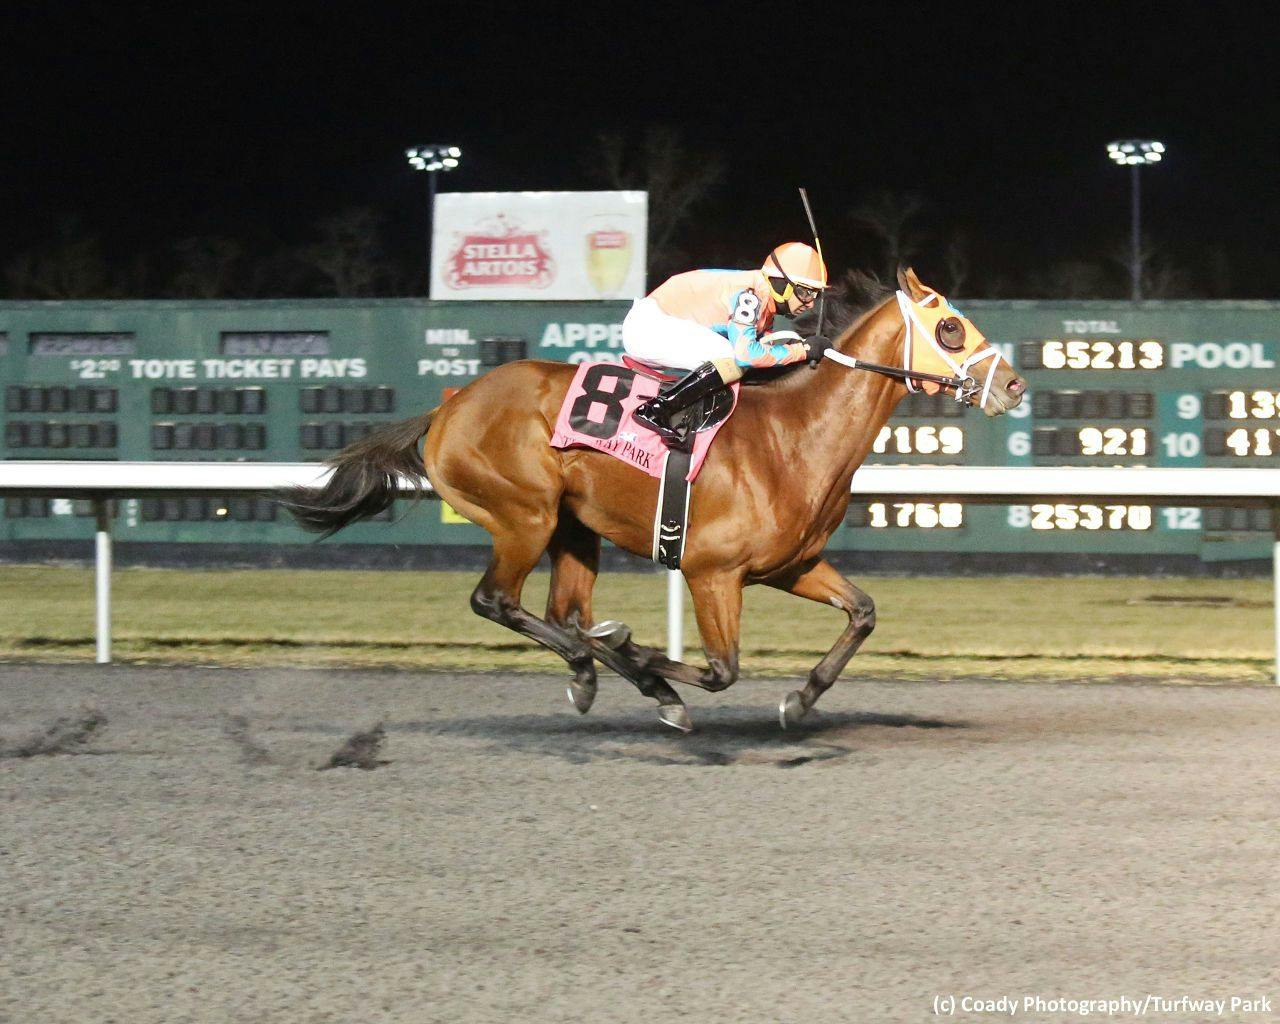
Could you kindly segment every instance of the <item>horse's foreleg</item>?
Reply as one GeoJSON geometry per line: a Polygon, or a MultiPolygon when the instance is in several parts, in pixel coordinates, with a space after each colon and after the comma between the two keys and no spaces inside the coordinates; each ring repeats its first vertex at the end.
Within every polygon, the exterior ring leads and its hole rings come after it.
{"type": "Polygon", "coordinates": [[[671,681],[699,687],[714,692],[725,689],[736,680],[738,672],[738,650],[742,584],[735,576],[718,576],[689,582],[709,663],[706,669],[668,658],[660,649],[633,643],[628,629],[610,642],[615,651],[623,656],[639,670],[671,681]]]}
{"type": "MultiPolygon", "coordinates": [[[[722,572],[687,578],[694,604],[697,623],[708,665],[696,678],[688,681],[709,691],[716,692],[726,689],[739,677],[739,649],[743,580],[741,575],[722,572]]],[[[669,662],[673,667],[681,663],[669,662]]]]}
{"type": "Polygon", "coordinates": [[[644,669],[623,654],[621,650],[611,647],[608,642],[594,638],[590,640],[596,659],[634,684],[642,694],[655,700],[659,703],[658,715],[663,723],[686,733],[692,731],[692,722],[684,702],[673,688],[661,677],[644,669]]]}
{"type": "Polygon", "coordinates": [[[659,700],[659,717],[667,724],[686,732],[691,731],[692,723],[680,698],[662,676],[691,684],[713,692],[728,688],[738,677],[738,649],[742,594],[741,576],[719,574],[691,579],[689,585],[694,598],[698,624],[709,666],[704,670],[669,660],[653,649],[638,647],[630,642],[629,637],[591,640],[597,658],[636,684],[640,691],[659,700]]]}
{"type": "Polygon", "coordinates": [[[629,658],[623,650],[612,647],[604,640],[591,638],[586,633],[592,627],[591,594],[598,573],[600,537],[567,512],[563,513],[547,549],[553,566],[546,615],[548,622],[580,638],[589,645],[585,658],[569,662],[576,675],[569,688],[569,696],[575,707],[584,715],[590,708],[598,691],[593,656],[638,688],[639,692],[658,701],[660,719],[665,723],[686,732],[692,726],[682,700],[666,682],[629,658]]]}
{"type": "Polygon", "coordinates": [[[671,681],[706,688],[707,670],[682,662],[671,660],[661,649],[634,643],[629,637],[617,646],[616,650],[630,661],[639,669],[671,681]]]}
{"type": "Polygon", "coordinates": [[[823,559],[798,575],[776,581],[770,581],[770,585],[807,599],[841,609],[849,618],[848,624],[832,648],[810,673],[804,690],[790,692],[782,701],[779,711],[783,728],[799,722],[820,697],[834,682],[875,626],[875,606],[871,598],[845,578],[823,559]]]}

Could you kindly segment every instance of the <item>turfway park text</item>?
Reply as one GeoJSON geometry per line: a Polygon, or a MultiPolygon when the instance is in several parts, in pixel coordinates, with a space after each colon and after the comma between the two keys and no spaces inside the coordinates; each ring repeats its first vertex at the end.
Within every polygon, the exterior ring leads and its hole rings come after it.
{"type": "Polygon", "coordinates": [[[933,1013],[939,1016],[953,1016],[958,1013],[973,1014],[1004,1014],[1010,1017],[1021,1014],[1069,1014],[1086,1018],[1095,1015],[1102,1017],[1129,1016],[1143,1017],[1155,1014],[1195,1014],[1222,1017],[1273,1012],[1273,1001],[1271,996],[1231,996],[1226,998],[1186,996],[1132,995],[1104,998],[1079,998],[1022,994],[1013,994],[996,997],[980,997],[968,995],[940,995],[933,998],[933,1013]]]}

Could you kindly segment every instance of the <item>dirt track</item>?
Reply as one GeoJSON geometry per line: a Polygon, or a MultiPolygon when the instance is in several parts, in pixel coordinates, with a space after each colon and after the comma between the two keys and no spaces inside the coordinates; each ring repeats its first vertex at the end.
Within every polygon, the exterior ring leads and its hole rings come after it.
{"type": "MultiPolygon", "coordinates": [[[[1268,996],[1280,1011],[1275,925],[1280,907],[1280,692],[1267,689],[1022,685],[837,684],[818,719],[800,734],[781,734],[773,710],[787,683],[743,681],[725,695],[689,698],[699,732],[688,738],[664,730],[642,697],[610,676],[591,715],[580,719],[563,699],[563,677],[0,666],[0,747],[91,704],[109,719],[79,754],[0,759],[0,1022],[363,1021],[887,1022],[931,1020],[934,995],[1069,998],[1268,996]],[[384,768],[315,771],[351,732],[385,721],[384,768]]],[[[956,1020],[1082,1020],[1077,1012],[957,1013],[956,1020]]],[[[1273,1014],[1150,1013],[1145,1020],[1272,1020],[1273,1014]]]]}

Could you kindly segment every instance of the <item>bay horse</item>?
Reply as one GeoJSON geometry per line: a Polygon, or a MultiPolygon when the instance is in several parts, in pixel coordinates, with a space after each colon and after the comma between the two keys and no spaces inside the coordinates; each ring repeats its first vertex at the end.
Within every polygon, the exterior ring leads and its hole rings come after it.
{"type": "Polygon", "coordinates": [[[997,415],[1019,405],[1027,386],[966,319],[908,269],[899,272],[897,302],[891,293],[842,331],[815,368],[798,368],[765,385],[743,388],[736,411],[722,428],[692,490],[689,534],[680,566],[691,592],[707,664],[704,668],[670,660],[659,650],[635,644],[621,622],[594,623],[591,601],[603,537],[638,556],[650,553],[659,481],[601,452],[585,448],[553,449],[548,442],[577,366],[547,361],[518,361],[492,369],[430,412],[387,427],[349,446],[328,461],[333,471],[323,487],[293,489],[283,500],[302,527],[326,535],[387,509],[397,496],[399,478],[429,482],[444,501],[492,535],[492,560],[471,597],[472,610],[557,652],[574,671],[569,698],[585,714],[596,695],[595,660],[611,668],[657,702],[660,720],[687,733],[692,722],[671,681],[720,692],[737,680],[743,587],[764,584],[844,611],[849,621],[832,648],[811,671],[803,689],[786,694],[779,709],[783,728],[798,723],[835,680],[875,626],[874,601],[822,558],[824,546],[845,515],[852,477],[907,389],[930,379],[918,360],[944,351],[923,335],[922,303],[949,315],[937,323],[937,340],[963,364],[941,357],[967,376],[950,381],[971,405],[979,386],[967,369],[988,359],[981,404],[986,415],[997,415]],[[551,560],[551,583],[544,619],[521,606],[523,585],[545,551],[551,560]],[[873,364],[877,372],[858,372],[853,362],[873,364]]]}

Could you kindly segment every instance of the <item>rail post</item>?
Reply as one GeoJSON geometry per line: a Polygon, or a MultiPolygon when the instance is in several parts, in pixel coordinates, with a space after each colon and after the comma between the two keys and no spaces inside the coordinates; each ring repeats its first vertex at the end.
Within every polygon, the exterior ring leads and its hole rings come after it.
{"type": "Polygon", "coordinates": [[[1273,503],[1271,507],[1273,535],[1273,611],[1275,624],[1274,635],[1276,647],[1275,654],[1275,683],[1280,686],[1280,503],[1273,503]]]}
{"type": "Polygon", "coordinates": [[[683,657],[683,574],[677,570],[667,570],[667,657],[674,661],[681,661],[683,657]]]}
{"type": "Polygon", "coordinates": [[[93,497],[93,504],[96,524],[95,543],[96,638],[96,663],[101,664],[111,663],[111,574],[112,568],[111,511],[109,497],[93,497]]]}

